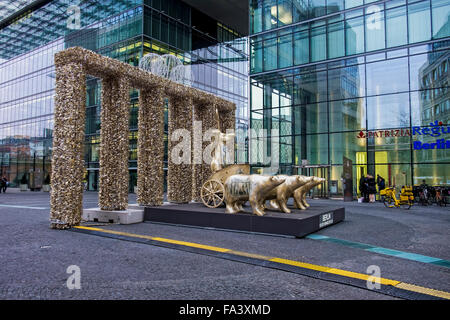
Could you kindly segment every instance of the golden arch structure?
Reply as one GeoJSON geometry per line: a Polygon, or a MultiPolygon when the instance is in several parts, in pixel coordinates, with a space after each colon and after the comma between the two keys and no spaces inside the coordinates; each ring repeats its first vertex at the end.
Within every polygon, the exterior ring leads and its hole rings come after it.
{"type": "MultiPolygon", "coordinates": [[[[140,205],[162,205],[163,201],[164,175],[163,171],[164,151],[164,98],[169,99],[168,122],[168,137],[177,129],[185,129],[192,133],[194,121],[201,121],[203,131],[214,128],[224,132],[228,129],[235,129],[235,104],[216,96],[160,77],[133,66],[79,47],[73,47],[55,54],[56,85],[52,164],[52,187],[50,205],[50,227],[56,229],[65,229],[80,224],[82,213],[84,162],[86,75],[102,78],[99,186],[99,207],[103,210],[125,210],[128,205],[129,105],[129,93],[131,88],[139,89],[138,140],[138,193],[137,200],[140,205]]],[[[168,159],[167,194],[168,201],[181,203],[199,199],[199,189],[211,174],[210,165],[205,163],[175,164],[168,159]]],[[[168,151],[170,155],[175,143],[168,139],[168,151]]],[[[204,149],[206,143],[201,140],[203,145],[200,151],[204,149]]],[[[191,159],[197,155],[191,154],[191,159]]],[[[195,151],[199,148],[190,148],[195,151]]]]}

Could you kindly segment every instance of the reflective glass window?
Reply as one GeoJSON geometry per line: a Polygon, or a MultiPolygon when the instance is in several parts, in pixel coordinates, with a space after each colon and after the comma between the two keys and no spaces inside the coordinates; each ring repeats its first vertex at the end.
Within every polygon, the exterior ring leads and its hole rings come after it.
{"type": "Polygon", "coordinates": [[[278,39],[274,38],[273,39],[265,40],[263,45],[265,46],[263,48],[264,52],[264,71],[276,69],[277,67],[277,40],[278,39]]]}
{"type": "Polygon", "coordinates": [[[327,0],[327,14],[332,14],[330,13],[338,12],[344,10],[344,0],[327,0]]]}
{"type": "Polygon", "coordinates": [[[327,35],[328,39],[328,58],[333,58],[340,57],[345,55],[345,50],[344,27],[344,22],[343,21],[335,23],[328,24],[328,31],[327,35]]]}
{"type": "Polygon", "coordinates": [[[327,103],[316,103],[299,106],[295,106],[294,119],[294,126],[295,124],[294,132],[297,134],[313,133],[311,134],[320,133],[324,133],[328,132],[328,118],[327,103]]]}
{"type": "Polygon", "coordinates": [[[384,16],[384,12],[381,5],[371,5],[365,9],[365,21],[366,47],[366,51],[370,51],[382,49],[385,47],[385,39],[384,16]]]}
{"type": "Polygon", "coordinates": [[[309,33],[307,29],[305,30],[294,33],[294,64],[297,65],[307,63],[309,62],[309,33]]]}
{"type": "Polygon", "coordinates": [[[263,42],[261,41],[256,41],[258,42],[253,42],[251,46],[251,73],[255,73],[263,71],[263,53],[262,46],[263,42]]]}
{"type": "Polygon", "coordinates": [[[407,22],[406,7],[400,7],[392,9],[386,11],[386,35],[387,47],[393,47],[401,45],[407,44],[407,22]]]}
{"type": "MultiPolygon", "coordinates": [[[[414,181],[413,179],[415,185],[420,185],[422,182],[422,180],[426,180],[426,183],[430,185],[447,185],[450,180],[450,170],[448,170],[448,164],[422,164],[413,166],[414,174],[414,181]]],[[[424,155],[424,153],[414,152],[414,155],[419,157],[424,155]]]]}
{"type": "Polygon", "coordinates": [[[357,97],[364,96],[365,81],[364,66],[360,65],[350,66],[350,67],[334,69],[330,69],[328,72],[328,100],[334,100],[345,99],[357,97]]]}
{"type": "Polygon", "coordinates": [[[395,59],[376,62],[366,64],[367,95],[378,95],[382,94],[400,92],[409,90],[408,77],[408,58],[398,58],[400,59],[395,59]]]}
{"type": "Polygon", "coordinates": [[[450,36],[450,2],[447,0],[432,0],[432,16],[433,38],[435,39],[450,36]]]}
{"type": "Polygon", "coordinates": [[[292,0],[292,2],[293,8],[292,6],[293,14],[293,22],[297,22],[305,20],[308,18],[309,5],[307,0],[292,0]]]}
{"type": "Polygon", "coordinates": [[[429,1],[424,1],[408,5],[408,25],[409,43],[414,43],[431,39],[431,24],[430,9],[430,5],[429,1]]]}
{"type": "Polygon", "coordinates": [[[364,52],[364,18],[362,17],[346,20],[345,38],[346,48],[346,54],[349,55],[356,54],[364,52]]]}
{"type": "Polygon", "coordinates": [[[278,22],[279,26],[287,25],[292,23],[293,19],[292,12],[292,0],[278,0],[278,22]]]}
{"type": "Polygon", "coordinates": [[[263,10],[263,30],[269,30],[277,27],[277,9],[276,0],[266,0],[264,1],[263,10]]]}
{"type": "Polygon", "coordinates": [[[326,58],[326,27],[324,26],[319,26],[321,27],[316,27],[311,29],[311,60],[312,62],[316,61],[325,60],[326,58]]]}
{"type": "Polygon", "coordinates": [[[368,130],[409,127],[410,123],[409,112],[409,97],[408,93],[402,93],[400,94],[395,94],[370,97],[367,98],[367,116],[368,130]]]}
{"type": "Polygon", "coordinates": [[[294,103],[295,105],[312,103],[322,101],[326,101],[327,97],[327,80],[326,72],[311,72],[305,74],[294,76],[294,103]]]}
{"type": "Polygon", "coordinates": [[[329,102],[329,116],[330,132],[348,131],[355,130],[361,130],[366,128],[366,115],[365,100],[361,98],[362,99],[356,99],[342,100],[329,102]]]}
{"type": "Polygon", "coordinates": [[[345,0],[345,7],[346,9],[351,8],[362,5],[363,4],[363,0],[345,0]]]}
{"type": "Polygon", "coordinates": [[[251,29],[251,33],[257,33],[262,31],[262,3],[264,2],[257,0],[252,0],[250,3],[250,17],[251,29]]]}
{"type": "Polygon", "coordinates": [[[330,157],[331,163],[335,164],[342,163],[344,155],[348,159],[352,160],[353,164],[357,164],[357,153],[366,153],[366,139],[357,138],[358,132],[344,132],[340,133],[332,133],[329,135],[330,143],[330,157]]]}
{"type": "Polygon", "coordinates": [[[288,67],[293,65],[293,51],[292,38],[292,34],[288,34],[279,38],[278,54],[279,64],[279,68],[283,68],[288,67]]]}

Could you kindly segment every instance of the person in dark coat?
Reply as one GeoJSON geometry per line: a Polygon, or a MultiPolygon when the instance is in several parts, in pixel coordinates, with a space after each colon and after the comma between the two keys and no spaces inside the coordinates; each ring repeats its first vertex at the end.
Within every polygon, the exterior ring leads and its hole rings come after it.
{"type": "Polygon", "coordinates": [[[375,202],[375,195],[377,192],[376,187],[376,183],[375,179],[372,175],[368,175],[367,178],[367,192],[369,195],[369,202],[371,202],[371,203],[375,202]]]}
{"type": "Polygon", "coordinates": [[[377,173],[377,178],[376,182],[378,186],[378,192],[380,192],[380,191],[385,189],[385,179],[378,174],[377,173]]]}
{"type": "Polygon", "coordinates": [[[2,178],[0,178],[0,194],[3,191],[4,194],[6,190],[6,183],[4,179],[2,178]]]}
{"type": "Polygon", "coordinates": [[[369,198],[367,191],[367,179],[363,174],[359,182],[359,188],[360,192],[364,199],[363,202],[368,202],[368,196],[369,198]]]}

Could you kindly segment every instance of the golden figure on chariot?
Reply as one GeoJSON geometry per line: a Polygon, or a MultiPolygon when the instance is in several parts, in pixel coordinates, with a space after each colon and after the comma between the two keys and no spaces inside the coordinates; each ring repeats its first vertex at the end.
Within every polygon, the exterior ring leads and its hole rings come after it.
{"type": "MultiPolygon", "coordinates": [[[[217,128],[215,134],[216,143],[211,162],[212,175],[203,185],[201,189],[201,198],[204,205],[211,208],[216,208],[226,203],[226,213],[235,213],[243,211],[243,204],[249,200],[254,214],[261,216],[265,214],[264,208],[279,210],[289,214],[291,211],[287,206],[288,199],[294,197],[294,206],[299,209],[304,210],[310,206],[306,202],[306,196],[307,192],[316,186],[324,182],[325,179],[316,177],[310,177],[299,175],[290,176],[284,175],[270,176],[266,175],[250,174],[250,164],[235,164],[225,165],[227,157],[231,151],[226,147],[231,145],[234,147],[235,133],[223,133],[217,128]],[[270,201],[270,206],[266,206],[266,201],[270,201]]],[[[217,122],[219,123],[217,109],[216,111],[217,122]]]]}

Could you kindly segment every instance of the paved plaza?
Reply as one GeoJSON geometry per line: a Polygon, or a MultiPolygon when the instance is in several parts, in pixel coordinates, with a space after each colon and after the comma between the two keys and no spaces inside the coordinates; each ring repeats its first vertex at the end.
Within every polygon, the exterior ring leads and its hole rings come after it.
{"type": "MultiPolygon", "coordinates": [[[[170,248],[74,232],[49,229],[49,194],[42,192],[20,192],[10,188],[6,194],[0,194],[0,254],[2,261],[2,271],[0,275],[0,299],[237,299],[364,299],[394,299],[398,298],[372,290],[284,271],[170,248]],[[78,266],[80,273],[80,289],[69,289],[67,283],[71,274],[66,272],[69,266],[78,266]]],[[[369,204],[336,200],[309,200],[311,205],[346,206],[346,217],[344,221],[301,239],[296,238],[197,228],[145,222],[131,225],[105,224],[89,225],[111,231],[143,236],[149,236],[229,249],[256,255],[268,256],[358,273],[367,274],[369,265],[378,267],[381,277],[450,293],[450,243],[449,239],[450,207],[414,206],[409,210],[385,208],[382,203],[369,204]]],[[[84,208],[96,207],[98,194],[94,192],[84,192],[84,208]]],[[[136,203],[136,195],[129,194],[129,203],[136,203]]]]}

